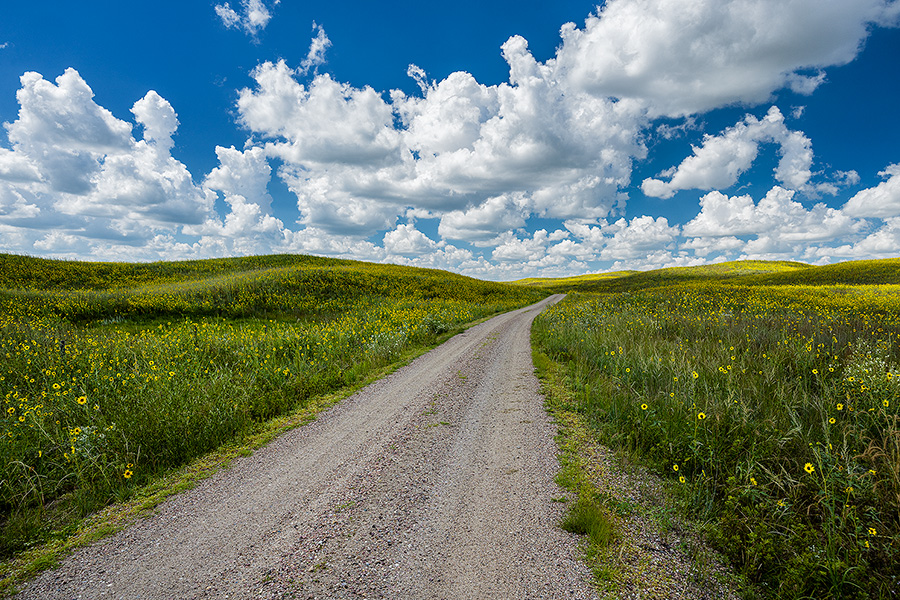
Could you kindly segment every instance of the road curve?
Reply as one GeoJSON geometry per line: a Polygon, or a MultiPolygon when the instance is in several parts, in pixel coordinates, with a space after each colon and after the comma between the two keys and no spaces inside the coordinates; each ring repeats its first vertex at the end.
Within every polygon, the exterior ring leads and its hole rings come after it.
{"type": "Polygon", "coordinates": [[[529,334],[533,317],[558,296],[526,308],[504,314],[470,329],[323,413],[316,421],[289,432],[189,491],[170,498],[150,517],[67,558],[59,568],[42,574],[25,587],[19,599],[176,599],[373,598],[458,599],[593,598],[587,570],[577,559],[576,539],[557,528],[563,505],[551,501],[562,493],[552,480],[557,468],[553,426],[545,412],[531,360],[529,334]]]}

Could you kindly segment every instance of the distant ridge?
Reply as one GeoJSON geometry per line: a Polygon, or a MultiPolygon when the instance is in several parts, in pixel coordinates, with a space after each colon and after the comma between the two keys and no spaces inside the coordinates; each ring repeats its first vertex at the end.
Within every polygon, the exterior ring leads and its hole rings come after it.
{"type": "Polygon", "coordinates": [[[561,292],[571,291],[594,292],[619,292],[661,287],[684,283],[701,283],[705,281],[743,285],[861,285],[900,284],[900,258],[852,261],[821,266],[789,261],[734,261],[700,266],[667,268],[648,271],[623,271],[611,273],[602,273],[563,278],[531,278],[511,282],[516,284],[543,288],[561,292]]]}
{"type": "Polygon", "coordinates": [[[46,290],[93,290],[132,289],[148,285],[197,282],[241,274],[272,272],[287,269],[333,269],[368,270],[382,268],[396,274],[437,276],[472,281],[483,281],[470,277],[437,269],[296,254],[286,254],[176,261],[161,261],[145,263],[62,260],[0,253],[0,288],[46,290]]]}
{"type": "Polygon", "coordinates": [[[199,280],[218,275],[282,267],[299,267],[344,266],[362,263],[355,261],[304,255],[270,255],[243,257],[178,261],[162,261],[142,263],[61,260],[0,253],[0,287],[11,289],[108,289],[112,287],[133,287],[145,284],[156,284],[180,281],[199,280]]]}
{"type": "Polygon", "coordinates": [[[62,315],[73,323],[107,319],[137,318],[142,319],[181,317],[277,317],[306,318],[314,314],[336,314],[366,298],[418,298],[424,301],[445,298],[477,304],[493,304],[515,298],[521,303],[538,300],[550,293],[546,290],[477,279],[442,270],[301,255],[275,255],[220,259],[142,263],[69,261],[0,254],[0,310],[27,307],[34,313],[62,315]]]}

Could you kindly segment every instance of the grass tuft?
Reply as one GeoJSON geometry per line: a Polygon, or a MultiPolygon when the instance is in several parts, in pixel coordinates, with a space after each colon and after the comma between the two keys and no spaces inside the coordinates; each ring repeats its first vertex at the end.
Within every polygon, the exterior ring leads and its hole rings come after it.
{"type": "Polygon", "coordinates": [[[580,535],[585,535],[590,539],[590,543],[599,548],[607,546],[614,537],[615,528],[604,507],[597,503],[586,499],[580,499],[572,504],[567,514],[561,522],[562,529],[580,535]]]}

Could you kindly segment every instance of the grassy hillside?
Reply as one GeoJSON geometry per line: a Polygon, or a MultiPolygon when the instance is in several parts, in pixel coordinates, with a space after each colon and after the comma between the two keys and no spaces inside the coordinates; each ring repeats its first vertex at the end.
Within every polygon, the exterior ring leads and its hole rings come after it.
{"type": "Polygon", "coordinates": [[[599,282],[583,281],[578,290],[604,290],[599,294],[575,293],[535,319],[534,343],[569,385],[569,409],[587,423],[602,442],[625,451],[670,479],[683,508],[708,525],[709,535],[743,575],[757,583],[765,598],[894,598],[900,576],[900,285],[900,261],[893,259],[813,267],[791,263],[739,263],[648,272],[599,282]]]}
{"type": "Polygon", "coordinates": [[[144,285],[171,282],[181,282],[256,270],[280,267],[338,267],[365,264],[354,261],[334,259],[303,255],[274,255],[188,261],[143,263],[95,262],[64,260],[52,260],[0,253],[0,288],[47,290],[51,289],[74,290],[103,290],[133,288],[144,285]]]}
{"type": "Polygon", "coordinates": [[[851,261],[829,265],[810,267],[788,272],[775,272],[746,278],[746,284],[753,285],[866,285],[900,284],[900,258],[890,259],[851,261]]]}
{"type": "Polygon", "coordinates": [[[484,316],[529,304],[547,295],[545,291],[481,281],[441,271],[302,256],[274,256],[147,264],[71,262],[0,254],[0,393],[3,397],[0,450],[0,558],[44,540],[64,535],[71,522],[111,501],[126,498],[135,487],[228,442],[250,434],[264,421],[302,407],[313,397],[363,380],[369,373],[484,316]]]}
{"type": "Polygon", "coordinates": [[[561,278],[527,278],[510,282],[519,285],[543,288],[556,288],[560,286],[575,286],[583,284],[589,284],[594,282],[625,277],[639,273],[639,271],[616,271],[618,272],[590,274],[561,278]]]}
{"type": "Polygon", "coordinates": [[[802,263],[781,261],[739,261],[692,267],[678,267],[639,272],[629,271],[605,274],[586,275],[570,278],[521,280],[512,283],[562,292],[579,291],[583,292],[608,293],[631,291],[690,283],[724,283],[749,286],[768,285],[863,285],[900,284],[900,259],[884,259],[867,261],[853,261],[823,266],[813,266],[802,263]]]}
{"type": "Polygon", "coordinates": [[[452,299],[475,304],[505,303],[511,298],[539,297],[543,294],[502,284],[482,281],[443,271],[296,255],[269,256],[196,261],[139,264],[121,263],[83,263],[72,261],[55,261],[0,254],[0,307],[25,306],[37,314],[59,318],[70,323],[131,319],[144,320],[174,317],[299,318],[339,312],[368,298],[400,298],[410,300],[452,299]]]}

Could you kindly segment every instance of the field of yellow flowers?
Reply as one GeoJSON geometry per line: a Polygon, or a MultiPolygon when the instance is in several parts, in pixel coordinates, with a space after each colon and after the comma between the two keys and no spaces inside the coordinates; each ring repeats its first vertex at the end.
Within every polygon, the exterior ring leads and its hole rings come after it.
{"type": "Polygon", "coordinates": [[[535,320],[533,344],[563,368],[575,399],[572,408],[582,413],[602,442],[626,452],[670,478],[682,506],[707,527],[709,536],[746,578],[757,583],[763,595],[781,598],[896,598],[900,590],[900,284],[900,260],[813,267],[784,263],[771,266],[733,264],[707,271],[657,272],[587,281],[587,287],[607,286],[605,293],[574,293],[535,320]]]}
{"type": "Polygon", "coordinates": [[[141,264],[54,261],[0,254],[0,394],[3,398],[0,449],[0,559],[60,534],[78,518],[112,501],[125,498],[135,486],[251,431],[260,422],[299,407],[312,396],[355,383],[409,349],[430,344],[439,336],[481,317],[534,302],[547,293],[510,285],[485,282],[440,271],[299,256],[274,256],[202,261],[141,264]]]}

